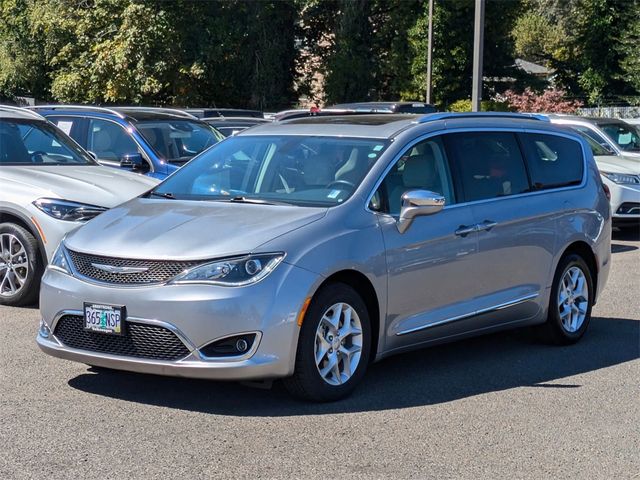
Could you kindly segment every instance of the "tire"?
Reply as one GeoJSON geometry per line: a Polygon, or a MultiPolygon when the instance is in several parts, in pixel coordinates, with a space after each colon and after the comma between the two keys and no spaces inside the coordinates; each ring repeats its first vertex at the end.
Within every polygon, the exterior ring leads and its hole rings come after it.
{"type": "Polygon", "coordinates": [[[291,394],[301,399],[322,402],[334,401],[348,396],[362,379],[368,366],[371,349],[371,331],[369,315],[365,303],[357,292],[351,286],[341,283],[334,283],[324,287],[316,293],[306,313],[299,337],[294,372],[293,376],[283,380],[284,385],[291,394]],[[359,325],[360,334],[347,335],[344,323],[349,315],[350,319],[350,327],[355,328],[359,325]],[[340,336],[335,337],[331,334],[336,331],[344,334],[344,344],[340,340],[340,336]],[[327,320],[337,318],[338,331],[327,320]],[[351,362],[355,363],[355,371],[352,366],[349,376],[347,371],[351,362]],[[316,354],[321,356],[320,362],[316,363],[316,354]],[[321,369],[328,371],[325,375],[321,374],[321,369]],[[327,351],[323,356],[321,351],[327,351]],[[335,368],[329,368],[334,363],[335,368]]]}
{"type": "Polygon", "coordinates": [[[0,305],[15,306],[33,305],[39,296],[40,282],[44,266],[40,254],[37,240],[31,233],[21,226],[11,223],[1,223],[0,228],[0,305]]]}
{"type": "Polygon", "coordinates": [[[590,269],[583,258],[576,254],[569,254],[562,258],[557,268],[554,278],[550,296],[547,322],[539,328],[542,339],[549,343],[560,345],[568,345],[573,344],[580,340],[585,333],[590,322],[594,295],[593,282],[590,269]],[[581,278],[586,285],[582,288],[578,285],[572,285],[569,278],[578,272],[580,272],[577,278],[581,278]],[[563,287],[565,281],[569,281],[567,290],[563,287]],[[567,295],[569,291],[573,292],[567,299],[567,295]],[[586,302],[582,301],[587,295],[586,302]]]}

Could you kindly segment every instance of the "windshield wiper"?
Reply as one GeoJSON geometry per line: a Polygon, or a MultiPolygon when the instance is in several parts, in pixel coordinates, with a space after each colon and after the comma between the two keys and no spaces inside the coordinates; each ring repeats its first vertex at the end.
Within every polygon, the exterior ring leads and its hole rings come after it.
{"type": "Polygon", "coordinates": [[[260,204],[261,205],[291,205],[286,202],[282,202],[266,201],[266,200],[241,196],[236,196],[229,199],[228,201],[234,203],[260,204]]]}
{"type": "Polygon", "coordinates": [[[170,192],[163,192],[151,191],[148,196],[153,196],[160,197],[168,199],[174,200],[177,198],[170,192]]]}

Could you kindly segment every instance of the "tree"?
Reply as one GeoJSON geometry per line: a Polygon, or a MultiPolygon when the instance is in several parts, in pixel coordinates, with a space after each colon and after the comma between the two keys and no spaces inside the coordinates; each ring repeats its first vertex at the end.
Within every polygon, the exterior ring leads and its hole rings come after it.
{"type": "MultiPolygon", "coordinates": [[[[625,50],[619,46],[621,37],[633,38],[633,33],[628,34],[632,23],[640,14],[638,0],[532,0],[527,3],[528,12],[518,19],[513,30],[517,54],[528,60],[541,61],[556,71],[555,83],[575,97],[584,97],[591,105],[619,99],[623,96],[637,94],[638,90],[627,80],[634,70],[632,58],[627,57],[626,64],[631,70],[625,72],[625,50]]],[[[627,53],[633,55],[633,45],[627,53]]]]}
{"type": "Polygon", "coordinates": [[[634,21],[624,33],[619,46],[619,52],[621,56],[622,79],[628,84],[632,86],[637,92],[640,92],[640,11],[638,11],[634,21]]]}
{"type": "Polygon", "coordinates": [[[327,59],[327,75],[325,87],[327,103],[335,103],[357,99],[362,100],[369,99],[374,82],[372,53],[373,33],[369,19],[371,12],[371,3],[367,0],[337,0],[339,9],[333,49],[327,59]]]}
{"type": "MultiPolygon", "coordinates": [[[[451,2],[440,0],[435,2],[434,15],[433,88],[435,101],[444,107],[456,100],[471,97],[473,45],[473,31],[475,2],[471,0],[458,0],[451,2]]],[[[487,2],[485,13],[484,63],[483,76],[495,79],[514,78],[519,75],[514,66],[513,41],[509,34],[522,7],[521,1],[487,2]]],[[[414,54],[412,69],[414,79],[412,95],[423,98],[426,81],[427,32],[428,26],[426,14],[428,6],[425,2],[423,15],[410,32],[410,39],[414,54]]],[[[506,89],[498,82],[485,84],[484,98],[491,96],[494,90],[506,89]]]]}

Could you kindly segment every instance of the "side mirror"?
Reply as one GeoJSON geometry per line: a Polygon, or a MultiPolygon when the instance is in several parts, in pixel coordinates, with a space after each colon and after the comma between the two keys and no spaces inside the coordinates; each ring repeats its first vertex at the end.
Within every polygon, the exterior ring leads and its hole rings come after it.
{"type": "Polygon", "coordinates": [[[605,142],[601,142],[600,144],[608,153],[613,154],[615,153],[613,149],[609,144],[605,142]]]}
{"type": "Polygon", "coordinates": [[[409,227],[415,217],[435,214],[442,210],[445,204],[445,198],[441,195],[434,192],[423,190],[411,190],[406,192],[402,196],[402,205],[399,218],[397,222],[397,227],[400,233],[404,233],[409,227]]]}
{"type": "Polygon", "coordinates": [[[87,151],[88,154],[95,160],[97,160],[97,155],[92,151],[87,151]]]}
{"type": "Polygon", "coordinates": [[[135,170],[139,170],[143,169],[145,165],[145,161],[140,153],[134,153],[132,154],[125,154],[121,157],[120,164],[121,168],[129,168],[135,170]]]}

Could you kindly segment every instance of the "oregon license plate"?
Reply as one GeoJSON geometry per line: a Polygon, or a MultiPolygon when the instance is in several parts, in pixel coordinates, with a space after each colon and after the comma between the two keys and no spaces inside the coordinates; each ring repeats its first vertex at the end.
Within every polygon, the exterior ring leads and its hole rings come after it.
{"type": "Polygon", "coordinates": [[[121,335],[123,332],[124,313],[125,309],[121,306],[84,303],[84,329],[95,332],[114,335],[121,335]]]}

